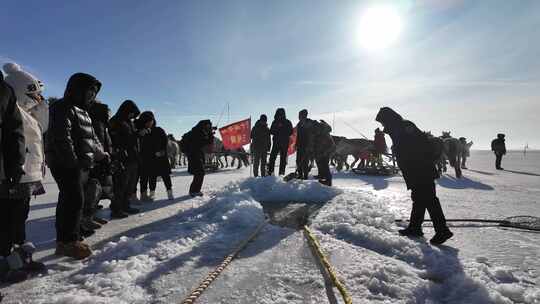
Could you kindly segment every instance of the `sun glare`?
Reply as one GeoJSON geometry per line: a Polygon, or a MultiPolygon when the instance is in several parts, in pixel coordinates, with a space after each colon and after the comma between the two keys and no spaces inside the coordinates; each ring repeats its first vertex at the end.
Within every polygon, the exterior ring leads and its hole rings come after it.
{"type": "Polygon", "coordinates": [[[402,22],[400,16],[396,10],[389,6],[378,6],[369,8],[362,14],[359,26],[359,37],[361,46],[369,50],[380,50],[389,47],[397,40],[402,29],[402,22]]]}

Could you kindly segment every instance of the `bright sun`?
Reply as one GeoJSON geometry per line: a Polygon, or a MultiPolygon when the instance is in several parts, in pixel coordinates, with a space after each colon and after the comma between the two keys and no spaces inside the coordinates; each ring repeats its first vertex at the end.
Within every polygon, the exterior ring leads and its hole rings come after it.
{"type": "Polygon", "coordinates": [[[359,37],[361,46],[369,50],[380,50],[388,47],[396,41],[402,29],[402,24],[400,16],[396,10],[389,6],[378,6],[369,8],[365,11],[361,17],[359,27],[359,37]]]}

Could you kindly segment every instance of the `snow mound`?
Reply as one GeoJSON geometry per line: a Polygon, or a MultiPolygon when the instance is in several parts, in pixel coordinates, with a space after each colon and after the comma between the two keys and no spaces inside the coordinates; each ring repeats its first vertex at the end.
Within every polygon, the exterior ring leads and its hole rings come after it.
{"type": "Polygon", "coordinates": [[[348,287],[373,300],[389,301],[393,299],[410,299],[410,301],[423,302],[427,300],[434,303],[538,303],[540,289],[531,287],[526,280],[515,275],[513,269],[490,266],[485,258],[464,263],[458,258],[459,250],[448,246],[431,247],[424,239],[411,239],[402,237],[397,234],[397,227],[394,222],[395,212],[387,199],[368,191],[349,190],[336,197],[322,208],[312,222],[312,226],[327,235],[320,234],[325,248],[331,252],[333,262],[344,267],[336,266],[341,272],[348,287]]]}
{"type": "Polygon", "coordinates": [[[240,189],[248,192],[255,200],[265,202],[289,202],[293,201],[307,203],[320,203],[329,201],[337,195],[343,192],[338,189],[325,186],[314,180],[294,180],[287,182],[278,177],[272,176],[261,178],[250,178],[239,184],[240,189]]]}

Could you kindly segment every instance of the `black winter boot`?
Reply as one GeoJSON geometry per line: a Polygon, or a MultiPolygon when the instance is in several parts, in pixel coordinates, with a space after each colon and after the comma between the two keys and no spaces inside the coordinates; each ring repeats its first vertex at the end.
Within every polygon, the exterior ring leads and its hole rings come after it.
{"type": "Polygon", "coordinates": [[[414,237],[421,237],[424,235],[421,229],[422,228],[414,228],[408,227],[404,229],[398,230],[399,234],[403,236],[414,237]]]}

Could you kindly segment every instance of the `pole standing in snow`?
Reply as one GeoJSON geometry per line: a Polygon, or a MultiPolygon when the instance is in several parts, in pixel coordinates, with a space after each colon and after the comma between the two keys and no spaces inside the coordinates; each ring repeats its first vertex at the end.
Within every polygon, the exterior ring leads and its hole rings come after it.
{"type": "Polygon", "coordinates": [[[433,222],[436,234],[430,241],[433,244],[441,244],[453,236],[453,234],[446,225],[446,221],[439,200],[436,195],[436,187],[434,181],[438,176],[438,174],[434,164],[435,156],[427,135],[416,127],[414,123],[404,119],[397,113],[393,110],[387,107],[382,107],[376,117],[376,121],[380,122],[384,127],[384,132],[390,135],[392,139],[394,155],[396,156],[398,165],[402,172],[408,189],[411,189],[411,196],[413,203],[409,225],[406,229],[399,230],[400,235],[418,237],[423,236],[422,227],[426,208],[433,222]]]}

